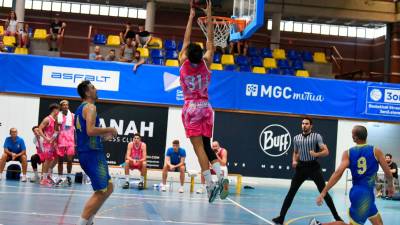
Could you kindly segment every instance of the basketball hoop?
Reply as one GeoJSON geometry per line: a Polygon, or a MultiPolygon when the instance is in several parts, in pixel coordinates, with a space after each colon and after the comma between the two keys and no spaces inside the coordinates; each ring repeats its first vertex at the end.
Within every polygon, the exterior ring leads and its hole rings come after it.
{"type": "MultiPolygon", "coordinates": [[[[227,41],[230,35],[230,31],[232,26],[235,24],[235,20],[227,17],[212,16],[211,20],[213,24],[214,28],[214,42],[215,46],[219,46],[223,48],[227,47],[227,41]]],[[[197,21],[201,29],[207,38],[207,17],[199,17],[197,21]]]]}

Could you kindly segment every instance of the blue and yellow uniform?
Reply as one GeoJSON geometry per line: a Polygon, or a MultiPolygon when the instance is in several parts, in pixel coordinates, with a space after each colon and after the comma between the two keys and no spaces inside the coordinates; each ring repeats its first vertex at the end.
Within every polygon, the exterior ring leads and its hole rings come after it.
{"type": "Polygon", "coordinates": [[[365,223],[367,219],[377,216],[379,214],[377,208],[375,204],[375,197],[374,193],[375,181],[376,175],[379,168],[379,164],[374,152],[374,147],[370,145],[358,145],[354,147],[349,150],[349,156],[350,162],[349,169],[351,170],[353,187],[350,192],[350,196],[351,206],[349,210],[349,214],[351,221],[351,223],[356,225],[365,223]]]}
{"type": "MultiPolygon", "coordinates": [[[[76,139],[78,156],[81,166],[83,170],[88,176],[90,178],[92,187],[94,191],[106,191],[111,178],[109,174],[108,167],[103,145],[99,136],[88,136],[87,132],[86,121],[83,117],[83,109],[89,103],[82,103],[76,111],[75,114],[76,139]]],[[[96,121],[95,126],[99,128],[99,119],[96,114],[96,121]]]]}

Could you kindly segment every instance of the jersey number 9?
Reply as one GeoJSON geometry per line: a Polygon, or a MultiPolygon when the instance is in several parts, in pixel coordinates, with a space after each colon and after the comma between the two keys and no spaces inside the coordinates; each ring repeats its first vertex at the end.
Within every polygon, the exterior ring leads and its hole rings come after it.
{"type": "Polygon", "coordinates": [[[367,162],[365,157],[361,157],[357,160],[357,164],[358,170],[357,170],[359,175],[363,175],[367,170],[367,162]]]}

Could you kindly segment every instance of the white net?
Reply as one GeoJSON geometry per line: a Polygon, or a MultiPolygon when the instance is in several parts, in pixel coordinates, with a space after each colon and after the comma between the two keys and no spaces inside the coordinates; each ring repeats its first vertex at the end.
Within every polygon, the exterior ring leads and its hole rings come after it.
{"type": "MultiPolygon", "coordinates": [[[[217,46],[224,48],[228,45],[227,41],[230,35],[231,25],[232,27],[233,23],[232,19],[228,18],[220,17],[214,17],[213,16],[212,21],[214,28],[214,45],[217,46]]],[[[198,23],[201,29],[207,38],[207,21],[205,17],[201,17],[199,18],[198,19],[198,23]]]]}

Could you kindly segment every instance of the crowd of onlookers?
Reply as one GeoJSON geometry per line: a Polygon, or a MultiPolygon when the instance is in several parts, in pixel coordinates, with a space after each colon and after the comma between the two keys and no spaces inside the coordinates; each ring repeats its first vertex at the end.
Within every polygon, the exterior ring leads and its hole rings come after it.
{"type": "MultiPolygon", "coordinates": [[[[14,46],[10,46],[8,47],[30,48],[31,39],[33,38],[33,30],[28,23],[18,20],[16,13],[12,10],[4,21],[5,21],[3,26],[4,30],[3,37],[0,37],[0,52],[9,52],[9,50],[7,49],[3,40],[5,36],[10,36],[15,38],[14,46]]],[[[54,18],[53,22],[49,26],[48,32],[46,38],[49,47],[49,51],[58,51],[62,46],[62,42],[66,25],[66,23],[61,21],[57,18],[54,18]],[[57,43],[53,48],[53,42],[57,43]]]]}

